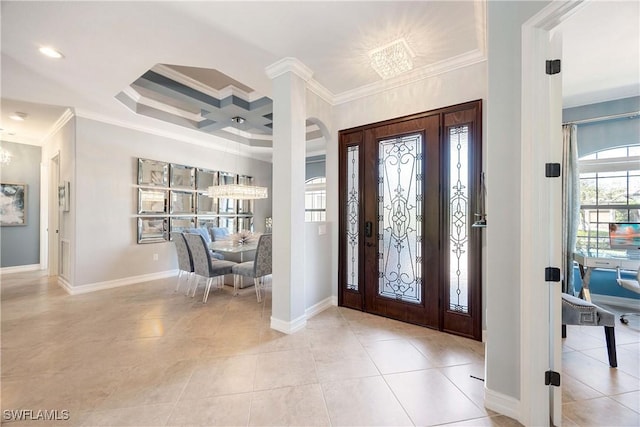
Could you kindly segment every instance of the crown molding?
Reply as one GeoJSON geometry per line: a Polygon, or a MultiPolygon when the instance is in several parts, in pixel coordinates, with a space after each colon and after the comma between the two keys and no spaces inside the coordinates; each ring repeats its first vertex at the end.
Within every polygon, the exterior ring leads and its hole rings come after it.
{"type": "Polygon", "coordinates": [[[189,136],[181,133],[165,130],[152,126],[146,126],[117,119],[89,111],[81,110],[76,110],[76,116],[141,132],[171,139],[223,152],[230,152],[235,155],[264,161],[264,157],[260,157],[258,152],[254,153],[253,147],[214,135],[209,135],[203,134],[204,138],[198,138],[189,136]]]}
{"type": "Polygon", "coordinates": [[[330,91],[314,79],[312,78],[307,81],[307,88],[313,93],[329,104],[331,105],[335,105],[335,95],[330,91]]]}
{"type": "Polygon", "coordinates": [[[288,72],[292,72],[307,82],[312,78],[313,71],[298,59],[293,57],[286,57],[266,67],[265,72],[270,79],[274,79],[279,76],[288,72]]]}
{"type": "Polygon", "coordinates": [[[75,116],[71,108],[67,108],[51,127],[47,132],[45,136],[40,140],[40,145],[43,145],[54,135],[69,121],[75,116]]]}
{"type": "Polygon", "coordinates": [[[486,61],[486,53],[478,49],[476,49],[446,60],[441,61],[428,66],[419,68],[394,78],[369,84],[353,90],[344,92],[335,96],[333,105],[337,105],[380,93],[388,90],[393,89],[441,74],[445,73],[486,61]]]}

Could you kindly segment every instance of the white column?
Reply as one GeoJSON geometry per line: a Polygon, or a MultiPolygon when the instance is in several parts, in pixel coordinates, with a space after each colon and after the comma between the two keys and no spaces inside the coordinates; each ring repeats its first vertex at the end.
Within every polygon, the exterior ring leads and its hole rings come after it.
{"type": "Polygon", "coordinates": [[[306,326],[304,279],[304,196],[306,149],[306,82],[311,78],[312,72],[303,64],[295,58],[286,58],[266,68],[267,75],[273,80],[273,185],[272,195],[273,231],[273,260],[272,307],[271,327],[285,333],[292,333],[306,326]]]}

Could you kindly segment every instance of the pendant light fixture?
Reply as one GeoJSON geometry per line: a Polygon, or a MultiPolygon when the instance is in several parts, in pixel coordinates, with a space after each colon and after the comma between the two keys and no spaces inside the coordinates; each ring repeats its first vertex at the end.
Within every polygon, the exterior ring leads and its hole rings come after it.
{"type": "MultiPolygon", "coordinates": [[[[243,200],[264,199],[268,198],[268,192],[267,187],[239,184],[225,184],[208,187],[207,195],[212,198],[221,198],[243,200]]],[[[234,124],[243,124],[246,120],[241,117],[237,116],[230,119],[234,124]]]]}

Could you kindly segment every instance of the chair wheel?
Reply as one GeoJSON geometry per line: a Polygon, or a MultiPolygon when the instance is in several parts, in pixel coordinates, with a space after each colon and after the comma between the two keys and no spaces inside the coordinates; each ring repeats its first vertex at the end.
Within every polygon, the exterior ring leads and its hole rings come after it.
{"type": "Polygon", "coordinates": [[[621,323],[625,324],[625,325],[629,323],[629,320],[625,318],[622,318],[621,316],[620,321],[621,323]]]}

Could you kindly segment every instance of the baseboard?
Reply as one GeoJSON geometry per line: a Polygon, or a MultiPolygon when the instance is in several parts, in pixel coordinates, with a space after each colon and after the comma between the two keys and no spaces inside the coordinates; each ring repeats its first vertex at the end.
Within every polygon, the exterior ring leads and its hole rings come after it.
{"type": "Polygon", "coordinates": [[[271,328],[286,334],[292,334],[302,329],[306,326],[306,315],[299,316],[301,317],[289,322],[274,318],[272,315],[271,320],[271,328]]]}
{"type": "Polygon", "coordinates": [[[336,296],[331,296],[331,305],[334,306],[338,306],[338,297],[336,296]]]}
{"type": "Polygon", "coordinates": [[[168,271],[128,277],[109,281],[100,282],[74,287],[67,285],[62,285],[65,290],[71,295],[75,295],[109,289],[115,288],[123,286],[131,285],[154,280],[158,280],[174,276],[177,274],[178,270],[168,270],[168,271]]]}
{"type": "Polygon", "coordinates": [[[612,305],[626,308],[634,310],[640,309],[640,300],[629,298],[612,296],[599,294],[591,293],[592,301],[597,304],[599,303],[612,305]]]}
{"type": "Polygon", "coordinates": [[[41,270],[42,268],[40,264],[33,264],[29,265],[13,266],[0,268],[0,274],[5,274],[16,273],[36,271],[41,270]]]}
{"type": "Polygon", "coordinates": [[[316,315],[325,310],[333,305],[333,301],[332,297],[329,297],[310,307],[305,310],[305,314],[307,319],[311,318],[316,315]]]}
{"type": "Polygon", "coordinates": [[[57,282],[59,286],[63,288],[68,294],[72,295],[73,293],[73,288],[69,282],[64,278],[62,276],[58,276],[57,278],[57,282]]]}
{"type": "Polygon", "coordinates": [[[488,409],[517,420],[520,420],[520,401],[514,398],[488,389],[485,384],[485,393],[484,406],[488,409]]]}

